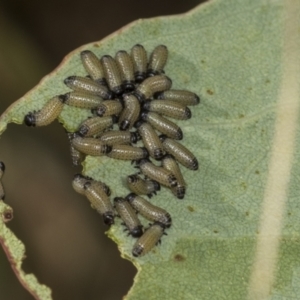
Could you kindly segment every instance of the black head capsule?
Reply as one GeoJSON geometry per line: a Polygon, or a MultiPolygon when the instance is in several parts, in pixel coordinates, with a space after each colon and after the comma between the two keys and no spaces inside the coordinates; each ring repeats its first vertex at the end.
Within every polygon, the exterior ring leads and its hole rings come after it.
{"type": "Polygon", "coordinates": [[[190,119],[192,115],[190,109],[187,107],[175,101],[169,100],[163,100],[165,101],[157,100],[154,100],[150,101],[146,101],[143,106],[143,109],[149,111],[158,113],[158,114],[166,116],[175,119],[181,120],[185,120],[190,119]]]}
{"type": "Polygon", "coordinates": [[[59,116],[63,108],[65,99],[64,95],[59,95],[61,96],[56,96],[50,99],[39,111],[35,112],[29,112],[26,116],[25,114],[24,123],[28,126],[33,126],[33,127],[37,126],[37,127],[49,125],[51,123],[59,116]]]}
{"type": "Polygon", "coordinates": [[[91,181],[93,182],[87,182],[84,186],[85,192],[85,196],[87,197],[91,204],[92,208],[94,208],[103,218],[103,220],[106,225],[110,225],[114,223],[114,218],[115,216],[114,209],[111,202],[104,189],[96,182],[91,181]]]}
{"type": "Polygon", "coordinates": [[[121,131],[108,131],[101,134],[101,136],[99,138],[101,141],[108,145],[119,145],[135,143],[139,140],[139,136],[137,132],[121,131]]]}
{"type": "Polygon", "coordinates": [[[124,160],[137,161],[150,156],[145,148],[138,147],[134,147],[129,145],[113,145],[111,150],[107,155],[108,157],[116,159],[124,160]]]}
{"type": "Polygon", "coordinates": [[[160,139],[162,142],[165,151],[170,154],[181,164],[187,168],[193,170],[197,170],[199,166],[198,163],[197,159],[191,151],[189,150],[184,146],[178,142],[163,135],[162,136],[161,134],[160,139]]]}
{"type": "Polygon", "coordinates": [[[171,192],[179,199],[183,199],[185,195],[186,187],[186,183],[181,172],[180,168],[177,163],[175,159],[170,155],[166,155],[162,160],[162,167],[168,170],[174,174],[177,180],[177,186],[171,188],[171,192]]]}
{"type": "Polygon", "coordinates": [[[149,178],[158,182],[162,185],[169,187],[174,187],[177,185],[177,181],[175,176],[169,171],[161,167],[156,166],[147,159],[142,159],[139,163],[139,167],[142,174],[145,176],[149,177],[149,178]]]}
{"type": "Polygon", "coordinates": [[[134,95],[130,94],[125,94],[123,98],[124,102],[124,108],[120,115],[118,124],[119,124],[120,131],[121,130],[130,130],[138,119],[140,114],[140,104],[138,100],[134,95]]]}
{"type": "MultiPolygon", "coordinates": [[[[2,182],[3,181],[0,181],[0,199],[3,200],[5,199],[5,193],[4,188],[2,182]]],[[[2,179],[3,176],[5,171],[5,165],[1,160],[0,165],[0,179],[2,179]]]]}
{"type": "Polygon", "coordinates": [[[157,160],[159,160],[163,157],[164,153],[163,147],[157,134],[153,128],[149,123],[142,122],[138,122],[136,126],[139,134],[141,137],[144,144],[144,145],[148,151],[149,155],[153,158],[157,160]]]}
{"type": "Polygon", "coordinates": [[[172,222],[171,215],[165,210],[159,207],[154,205],[145,199],[133,193],[130,193],[125,199],[129,201],[130,205],[139,213],[148,220],[151,221],[155,222],[159,222],[165,226],[167,228],[171,227],[172,222]]]}
{"type": "Polygon", "coordinates": [[[167,62],[168,54],[168,50],[166,46],[164,45],[158,45],[153,51],[150,57],[149,62],[148,68],[147,75],[150,76],[158,75],[162,73],[165,66],[167,62]]]}
{"type": "Polygon", "coordinates": [[[171,138],[178,140],[180,140],[183,138],[183,134],[181,129],[178,125],[167,119],[161,116],[157,113],[151,112],[145,112],[145,111],[141,113],[141,118],[148,123],[155,129],[166,135],[171,138]]]}
{"type": "Polygon", "coordinates": [[[165,100],[171,100],[179,103],[185,106],[191,106],[199,104],[200,100],[199,96],[192,92],[185,90],[169,90],[156,94],[155,97],[156,99],[165,100]]]}
{"type": "Polygon", "coordinates": [[[97,108],[93,109],[93,112],[97,115],[101,117],[115,115],[119,115],[123,109],[123,107],[120,101],[116,100],[105,100],[107,101],[103,101],[97,108]]]}
{"type": "Polygon", "coordinates": [[[153,194],[157,194],[155,193],[160,190],[160,185],[157,181],[153,180],[144,180],[139,176],[136,174],[132,174],[134,175],[129,175],[127,178],[127,185],[130,190],[134,193],[140,195],[146,195],[150,198],[151,198],[153,194]]]}
{"type": "Polygon", "coordinates": [[[142,82],[146,77],[147,65],[147,53],[143,46],[139,44],[137,44],[131,48],[131,56],[133,64],[134,70],[135,81],[138,83],[142,82]]]}
{"type": "Polygon", "coordinates": [[[121,73],[123,88],[126,92],[129,92],[135,89],[134,81],[134,69],[132,60],[130,56],[126,51],[122,50],[118,51],[115,57],[115,59],[121,73]]]}
{"type": "Polygon", "coordinates": [[[128,202],[128,201],[123,198],[119,197],[115,197],[114,200],[114,204],[117,212],[120,217],[123,221],[129,232],[133,237],[140,237],[143,233],[143,227],[140,222],[138,218],[136,213],[132,207],[128,202]]]}
{"type": "Polygon", "coordinates": [[[172,83],[171,79],[166,76],[162,75],[158,75],[156,76],[150,77],[146,79],[137,87],[135,92],[134,93],[139,100],[140,102],[144,102],[147,99],[151,98],[155,93],[164,91],[170,89],[172,85],[172,83]]]}
{"type": "Polygon", "coordinates": [[[4,162],[0,161],[0,180],[4,174],[5,170],[5,166],[4,162]]]}
{"type": "Polygon", "coordinates": [[[103,67],[100,61],[96,55],[91,51],[87,50],[80,52],[82,63],[86,71],[93,80],[101,84],[105,84],[105,79],[103,67]]]}
{"type": "Polygon", "coordinates": [[[96,135],[102,132],[107,129],[112,127],[116,120],[116,116],[111,116],[103,117],[95,116],[97,117],[93,117],[89,118],[82,122],[77,131],[80,136],[84,137],[88,137],[96,135]]]}
{"type": "Polygon", "coordinates": [[[67,86],[75,91],[82,92],[88,92],[88,93],[102,97],[104,99],[112,99],[113,97],[113,93],[107,89],[107,87],[98,83],[91,79],[86,77],[74,76],[70,76],[64,80],[64,82],[67,86]]]}
{"type": "Polygon", "coordinates": [[[109,87],[111,91],[117,95],[119,95],[123,92],[122,79],[121,74],[116,62],[112,57],[108,55],[104,55],[103,57],[102,55],[101,61],[103,68],[105,76],[105,78],[109,87]]]}
{"type": "Polygon", "coordinates": [[[101,140],[93,138],[77,136],[73,138],[71,142],[73,147],[84,154],[94,156],[100,156],[108,154],[112,150],[112,146],[107,145],[102,142],[101,140]]]}
{"type": "Polygon", "coordinates": [[[70,106],[81,108],[90,109],[97,107],[103,102],[103,98],[99,97],[101,96],[94,95],[85,91],[73,91],[75,92],[71,92],[64,95],[65,97],[65,104],[69,105],[70,106]]]}
{"type": "Polygon", "coordinates": [[[159,242],[164,233],[165,229],[163,225],[157,222],[156,222],[150,226],[144,233],[136,242],[133,247],[133,248],[132,252],[133,256],[138,257],[142,256],[146,254],[154,248],[159,242]]]}

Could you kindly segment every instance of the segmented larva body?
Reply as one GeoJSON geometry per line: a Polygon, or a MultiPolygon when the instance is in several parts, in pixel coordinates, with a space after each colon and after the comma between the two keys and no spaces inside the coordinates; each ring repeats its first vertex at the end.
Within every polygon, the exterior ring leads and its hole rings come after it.
{"type": "Polygon", "coordinates": [[[110,152],[107,155],[108,157],[116,159],[123,160],[137,161],[148,157],[148,152],[145,148],[139,147],[135,147],[128,145],[113,145],[110,152]]]}
{"type": "Polygon", "coordinates": [[[35,127],[44,126],[48,125],[54,121],[60,114],[63,108],[64,98],[63,94],[59,96],[56,96],[46,102],[46,103],[39,111],[35,112],[29,112],[26,116],[25,114],[24,122],[27,126],[31,126],[35,127]]]}
{"type": "Polygon", "coordinates": [[[5,170],[5,165],[1,160],[0,162],[0,199],[3,200],[5,199],[5,193],[4,188],[2,182],[2,178],[4,174],[5,170]]]}
{"type": "Polygon", "coordinates": [[[87,50],[80,52],[82,63],[86,71],[93,80],[101,84],[105,84],[105,79],[103,67],[100,61],[96,55],[91,51],[87,50]]]}
{"type": "Polygon", "coordinates": [[[96,135],[113,126],[117,119],[115,116],[111,116],[103,117],[95,116],[97,117],[93,117],[89,118],[82,122],[78,129],[77,133],[81,136],[84,137],[88,137],[96,135]]]}
{"type": "Polygon", "coordinates": [[[160,190],[160,185],[157,181],[153,180],[144,180],[139,176],[136,174],[131,175],[127,176],[127,185],[130,190],[134,193],[140,195],[146,195],[150,198],[151,198],[153,194],[157,194],[155,193],[160,190]]]}
{"type": "Polygon", "coordinates": [[[114,197],[114,202],[115,208],[118,214],[123,221],[129,232],[133,237],[140,237],[143,233],[143,227],[137,215],[130,204],[129,205],[128,201],[123,198],[119,197],[114,197]]]}
{"type": "Polygon", "coordinates": [[[91,205],[103,218],[103,220],[106,225],[110,225],[114,223],[114,221],[115,213],[111,202],[105,191],[100,185],[95,182],[91,181],[88,181],[84,186],[85,191],[85,195],[88,199],[90,201],[91,205]]]}
{"type": "Polygon", "coordinates": [[[153,112],[175,119],[182,120],[186,120],[191,118],[191,112],[189,108],[175,101],[169,100],[163,100],[165,101],[157,100],[149,100],[151,101],[146,101],[143,106],[143,109],[153,112]]]}
{"type": "Polygon", "coordinates": [[[119,115],[120,113],[123,109],[123,107],[120,101],[116,100],[106,100],[97,107],[98,108],[93,109],[93,112],[98,116],[102,117],[115,115],[119,115]]]}
{"type": "Polygon", "coordinates": [[[185,195],[186,188],[186,184],[184,180],[183,176],[177,163],[175,159],[170,155],[166,155],[162,160],[162,167],[168,170],[174,174],[176,178],[177,182],[177,186],[171,188],[172,193],[179,199],[183,199],[185,195]]]}
{"type": "Polygon", "coordinates": [[[157,99],[166,100],[170,100],[175,101],[185,106],[191,106],[199,104],[200,100],[199,96],[189,91],[183,90],[168,90],[163,92],[162,92],[155,95],[156,100],[157,99]]]}
{"type": "Polygon", "coordinates": [[[102,133],[99,137],[99,139],[103,142],[108,145],[119,145],[135,143],[141,138],[137,132],[121,131],[109,131],[102,133]]]}
{"type": "Polygon", "coordinates": [[[70,106],[74,106],[74,107],[90,109],[98,107],[103,102],[103,98],[85,91],[73,91],[75,92],[70,92],[65,94],[64,97],[65,97],[65,101],[64,103],[70,106]]]}
{"type": "Polygon", "coordinates": [[[129,92],[135,89],[134,80],[134,69],[132,60],[130,56],[126,51],[122,50],[118,51],[115,57],[115,59],[121,73],[123,88],[125,92],[129,92]]]}
{"type": "Polygon", "coordinates": [[[172,83],[171,79],[166,76],[162,75],[158,75],[156,76],[150,77],[144,80],[136,89],[134,93],[141,103],[147,99],[151,98],[155,93],[164,91],[170,89],[172,85],[172,83]]]}
{"type": "Polygon", "coordinates": [[[71,141],[73,147],[79,151],[87,155],[96,156],[100,156],[105,155],[112,151],[112,146],[107,145],[100,140],[98,139],[88,137],[84,137],[76,136],[71,141]]]}
{"type": "Polygon", "coordinates": [[[166,152],[170,154],[181,164],[187,168],[193,170],[197,170],[198,168],[198,163],[197,159],[191,151],[189,150],[184,146],[178,142],[174,140],[162,135],[160,138],[162,142],[164,148],[166,152]]]}
{"type": "Polygon", "coordinates": [[[168,57],[168,50],[166,46],[164,45],[158,45],[153,51],[150,57],[147,74],[149,75],[147,76],[152,76],[160,74],[163,72],[163,68],[165,67],[168,57]]]}
{"type": "Polygon", "coordinates": [[[141,137],[145,147],[148,151],[150,156],[155,159],[158,160],[162,158],[164,154],[164,152],[163,147],[159,138],[157,134],[150,124],[144,122],[140,122],[137,126],[138,132],[141,137]]]}
{"type": "Polygon", "coordinates": [[[119,120],[119,126],[120,130],[130,130],[138,119],[140,114],[140,104],[138,100],[134,95],[130,94],[126,94],[123,98],[124,102],[124,108],[120,115],[119,120]]]}
{"type": "Polygon", "coordinates": [[[91,79],[86,77],[74,76],[70,76],[64,80],[64,82],[67,86],[75,91],[83,92],[84,91],[101,97],[104,99],[112,99],[113,97],[113,93],[106,88],[106,86],[100,84],[91,79]]]}
{"type": "Polygon", "coordinates": [[[130,193],[126,198],[132,207],[139,213],[148,220],[151,221],[158,222],[162,224],[167,228],[171,227],[172,222],[171,215],[165,210],[159,207],[154,205],[145,199],[133,193],[130,193]]]}
{"type": "Polygon", "coordinates": [[[121,74],[116,62],[112,57],[108,55],[104,55],[101,59],[101,62],[104,70],[105,78],[109,87],[112,92],[118,95],[119,95],[123,92],[122,79],[121,74]]]}
{"type": "Polygon", "coordinates": [[[148,123],[155,129],[166,135],[171,138],[178,140],[180,140],[183,138],[183,134],[181,129],[178,125],[167,119],[159,115],[158,113],[150,112],[143,111],[141,114],[141,118],[148,123]]]}
{"type": "Polygon", "coordinates": [[[147,53],[145,49],[142,45],[138,44],[137,44],[131,48],[131,56],[133,64],[134,70],[135,81],[138,83],[142,82],[145,78],[146,77],[147,65],[147,53]]]}
{"type": "Polygon", "coordinates": [[[136,242],[133,247],[132,254],[134,257],[138,257],[142,256],[146,254],[154,248],[159,242],[164,233],[164,229],[165,230],[163,225],[157,222],[153,224],[152,224],[136,242]]]}
{"type": "Polygon", "coordinates": [[[74,147],[72,143],[72,139],[75,137],[74,134],[75,133],[67,133],[70,144],[70,150],[71,158],[73,166],[79,166],[83,160],[84,155],[74,147]]]}
{"type": "Polygon", "coordinates": [[[161,167],[159,167],[155,165],[148,160],[146,159],[142,159],[139,163],[139,168],[143,175],[148,177],[153,180],[154,180],[165,186],[170,187],[174,187],[177,185],[177,181],[175,176],[169,171],[161,167]]]}

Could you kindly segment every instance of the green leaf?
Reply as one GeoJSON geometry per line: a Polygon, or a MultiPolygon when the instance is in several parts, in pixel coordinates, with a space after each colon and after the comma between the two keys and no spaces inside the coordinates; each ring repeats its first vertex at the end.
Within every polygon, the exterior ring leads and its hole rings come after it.
{"type": "MultiPolygon", "coordinates": [[[[22,123],[25,113],[41,108],[47,100],[58,94],[65,94],[68,90],[62,80],[71,75],[86,75],[80,61],[79,52],[88,48],[100,56],[107,54],[113,55],[120,49],[128,50],[136,43],[142,44],[149,51],[159,44],[166,44],[170,54],[165,72],[173,81],[173,88],[190,90],[200,95],[201,105],[192,108],[193,119],[179,122],[184,134],[183,144],[196,155],[200,163],[200,168],[196,173],[182,168],[188,187],[186,197],[183,201],[176,200],[168,190],[164,189],[151,201],[172,214],[173,224],[162,239],[162,244],[144,257],[135,259],[130,255],[134,240],[125,234],[119,220],[111,228],[108,234],[118,245],[122,256],[132,261],[139,270],[134,285],[125,299],[270,299],[294,299],[300,294],[298,253],[300,220],[298,179],[300,174],[299,165],[299,128],[298,114],[300,66],[300,9],[297,1],[217,0],[200,6],[187,14],[136,21],[102,41],[86,45],[72,52],[55,71],[43,79],[39,85],[10,107],[0,118],[0,132],[4,131],[8,122],[22,123]]],[[[88,157],[84,163],[84,173],[107,183],[112,189],[112,196],[125,196],[128,192],[124,182],[126,176],[135,172],[129,163],[98,157],[88,157]]],[[[74,131],[90,112],[65,106],[59,119],[67,130],[74,131]]]]}

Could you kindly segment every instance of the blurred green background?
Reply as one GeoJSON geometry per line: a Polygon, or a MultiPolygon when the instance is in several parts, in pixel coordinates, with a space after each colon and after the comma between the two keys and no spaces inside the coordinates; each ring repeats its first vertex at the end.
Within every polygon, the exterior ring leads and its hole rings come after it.
{"type": "MultiPolygon", "coordinates": [[[[6,171],[3,181],[6,193],[6,202],[14,208],[14,219],[8,225],[25,244],[27,257],[23,265],[26,272],[33,272],[41,282],[52,288],[54,300],[65,300],[122,299],[132,284],[136,270],[129,261],[120,258],[116,245],[104,235],[106,229],[97,213],[93,211],[83,197],[74,192],[71,185],[72,176],[81,170],[71,166],[68,141],[64,132],[56,121],[52,126],[34,129],[11,124],[0,140],[0,159],[6,163],[6,171]]],[[[193,0],[178,1],[168,0],[155,0],[149,1],[131,0],[119,1],[115,0],[105,1],[87,0],[83,2],[75,1],[37,1],[0,0],[0,109],[1,113],[12,103],[36,85],[47,74],[57,67],[66,54],[84,44],[99,40],[138,18],[146,18],[183,13],[198,5],[201,1],[193,0]]],[[[18,282],[10,267],[2,248],[0,248],[0,300],[25,300],[33,299],[18,282]]]]}

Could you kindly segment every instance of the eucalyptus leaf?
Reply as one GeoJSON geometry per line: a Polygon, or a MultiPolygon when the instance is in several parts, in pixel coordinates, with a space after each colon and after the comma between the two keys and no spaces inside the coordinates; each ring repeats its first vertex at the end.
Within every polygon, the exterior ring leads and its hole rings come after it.
{"type": "MultiPolygon", "coordinates": [[[[294,299],[300,296],[299,222],[300,216],[298,179],[300,174],[298,155],[299,133],[298,108],[300,84],[300,23],[300,5],[298,1],[263,0],[215,0],[200,6],[185,14],[137,21],[101,41],[82,46],[67,56],[59,67],[41,81],[39,85],[11,106],[0,118],[0,130],[2,134],[9,122],[21,124],[27,112],[39,109],[52,97],[69,91],[62,81],[70,75],[86,76],[79,54],[81,50],[90,50],[99,56],[106,54],[113,55],[120,49],[129,50],[136,43],[142,44],[149,53],[158,44],[165,44],[169,50],[169,57],[165,72],[173,81],[173,88],[190,90],[200,95],[201,104],[192,108],[192,118],[187,121],[177,121],[185,134],[182,143],[196,155],[200,164],[199,170],[195,172],[182,168],[183,174],[188,186],[184,200],[178,200],[165,188],[150,201],[170,212],[173,224],[162,239],[162,244],[144,257],[133,258],[131,252],[135,240],[125,234],[118,219],[107,235],[117,243],[123,257],[132,261],[138,270],[134,285],[125,299],[247,299],[294,299]],[[269,204],[268,200],[275,190],[287,192],[269,204]],[[275,168],[281,161],[285,167],[275,168]],[[285,102],[285,90],[290,91],[285,102]],[[270,248],[266,254],[261,250],[270,248]],[[259,273],[260,268],[266,272],[259,273]]],[[[103,181],[111,187],[113,196],[126,196],[129,192],[124,181],[126,176],[135,172],[130,163],[107,158],[88,156],[83,164],[83,174],[103,181]]],[[[75,131],[80,123],[89,115],[90,111],[66,106],[58,119],[68,131],[75,131]]]]}

